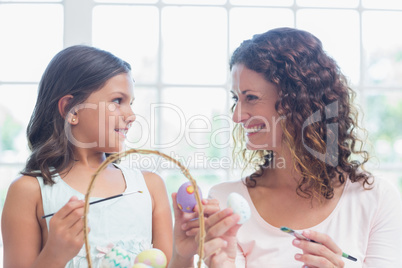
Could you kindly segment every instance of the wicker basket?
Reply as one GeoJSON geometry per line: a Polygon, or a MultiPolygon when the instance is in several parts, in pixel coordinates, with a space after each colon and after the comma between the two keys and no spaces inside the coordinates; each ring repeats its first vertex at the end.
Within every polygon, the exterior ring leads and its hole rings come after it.
{"type": "Polygon", "coordinates": [[[202,206],[200,195],[196,182],[186,168],[178,161],[169,156],[158,151],[152,150],[143,150],[132,149],[118,153],[112,154],[106,159],[92,176],[87,192],[85,196],[84,217],[84,237],[86,253],[86,256],[88,264],[88,268],[92,268],[92,261],[90,251],[90,246],[88,240],[88,222],[89,200],[91,192],[94,187],[94,184],[98,174],[106,168],[110,164],[130,154],[136,153],[141,154],[153,154],[158,155],[176,164],[181,170],[185,177],[187,177],[190,181],[195,190],[195,196],[197,203],[199,207],[199,215],[198,219],[200,228],[199,229],[199,242],[198,253],[199,257],[198,264],[198,268],[201,268],[203,258],[204,254],[204,248],[205,228],[204,221],[203,204],[202,206]]]}

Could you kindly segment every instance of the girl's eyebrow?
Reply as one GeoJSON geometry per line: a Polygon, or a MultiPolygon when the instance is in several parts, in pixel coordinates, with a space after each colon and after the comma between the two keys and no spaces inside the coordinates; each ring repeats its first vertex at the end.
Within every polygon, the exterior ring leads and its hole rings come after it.
{"type": "MultiPolygon", "coordinates": [[[[115,92],[111,92],[110,95],[120,94],[121,95],[125,98],[129,98],[129,97],[129,95],[121,91],[113,91],[115,92]]],[[[131,99],[135,99],[135,97],[131,97],[133,98],[130,98],[131,99]]]]}

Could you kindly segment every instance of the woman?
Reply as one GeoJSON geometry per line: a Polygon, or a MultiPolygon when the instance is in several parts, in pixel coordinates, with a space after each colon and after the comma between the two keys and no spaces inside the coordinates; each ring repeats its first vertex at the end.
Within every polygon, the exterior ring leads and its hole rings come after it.
{"type": "Polygon", "coordinates": [[[209,267],[299,267],[303,264],[307,267],[402,267],[402,208],[399,193],[385,180],[375,179],[362,168],[369,157],[357,135],[357,114],[352,102],[353,92],[335,61],[324,52],[320,40],[308,32],[289,28],[279,28],[255,36],[250,40],[246,40],[233,53],[230,63],[232,78],[232,92],[235,103],[233,107],[233,121],[237,123],[234,133],[235,140],[240,150],[234,150],[249,164],[255,164],[255,172],[241,180],[223,183],[212,188],[209,197],[219,199],[221,207],[225,206],[227,197],[232,191],[241,194],[251,207],[251,219],[240,227],[237,223],[239,218],[229,208],[217,213],[207,219],[206,260],[209,267]],[[295,238],[279,230],[283,226],[298,230],[306,237],[318,243],[295,238]],[[357,262],[341,257],[344,251],[356,258],[357,262]],[[356,155],[360,161],[351,157],[356,155]]]}

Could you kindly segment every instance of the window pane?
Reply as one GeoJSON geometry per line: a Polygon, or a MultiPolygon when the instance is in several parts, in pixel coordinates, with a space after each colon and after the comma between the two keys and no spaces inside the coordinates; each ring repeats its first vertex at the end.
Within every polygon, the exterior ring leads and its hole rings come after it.
{"type": "Polygon", "coordinates": [[[209,157],[218,157],[226,155],[231,143],[230,135],[232,124],[231,116],[229,115],[228,98],[228,94],[224,88],[189,88],[167,88],[162,91],[162,103],[155,107],[155,112],[159,112],[161,116],[155,123],[162,131],[160,141],[156,146],[161,148],[163,152],[174,153],[175,155],[184,157],[189,161],[187,165],[192,166],[196,165],[196,161],[200,161],[209,157]],[[198,160],[194,158],[198,153],[198,160]]]}
{"type": "Polygon", "coordinates": [[[402,25],[402,12],[376,12],[370,11],[363,13],[362,21],[363,37],[363,43],[365,55],[365,71],[364,82],[368,85],[395,86],[402,87],[402,35],[395,32],[397,25],[402,25]]]}
{"type": "Polygon", "coordinates": [[[163,0],[164,3],[171,4],[175,4],[190,5],[194,4],[201,5],[221,5],[226,3],[226,0],[163,0]]]}
{"type": "Polygon", "coordinates": [[[157,0],[94,0],[95,2],[104,3],[110,3],[114,4],[119,3],[140,3],[151,4],[156,3],[159,1],[157,0]]]}
{"type": "Polygon", "coordinates": [[[36,82],[40,80],[42,74],[51,58],[63,48],[63,9],[61,5],[55,4],[50,5],[46,4],[41,5],[21,4],[10,4],[8,5],[0,5],[0,34],[1,38],[0,47],[0,81],[32,81],[36,82]]]}
{"type": "Polygon", "coordinates": [[[55,3],[63,1],[61,0],[0,0],[0,3],[4,2],[7,3],[11,3],[26,2],[24,3],[28,2],[29,4],[29,2],[42,3],[42,2],[45,3],[49,3],[53,2],[55,3]]]}
{"type": "Polygon", "coordinates": [[[388,163],[401,163],[402,159],[402,93],[390,94],[371,94],[366,97],[366,107],[370,108],[365,110],[365,125],[369,133],[369,137],[375,151],[375,155],[379,160],[381,164],[388,163]]]}
{"type": "Polygon", "coordinates": [[[158,9],[154,7],[142,6],[96,6],[93,11],[93,45],[107,50],[120,57],[131,64],[133,71],[133,76],[136,81],[140,83],[156,83],[158,60],[157,62],[159,39],[159,17],[158,9]]]}
{"type": "Polygon", "coordinates": [[[150,144],[151,138],[152,134],[154,139],[156,134],[154,130],[155,126],[151,124],[156,120],[151,118],[151,105],[157,103],[157,90],[154,88],[139,87],[135,86],[134,90],[134,94],[135,98],[132,108],[136,116],[136,120],[134,122],[127,135],[126,144],[131,148],[153,149],[150,144]]]}
{"type": "Polygon", "coordinates": [[[230,0],[230,2],[234,5],[246,5],[251,6],[255,5],[268,6],[289,6],[293,5],[294,1],[292,0],[230,0]]]}
{"type": "Polygon", "coordinates": [[[294,27],[294,16],[291,9],[267,8],[233,8],[230,12],[230,52],[237,48],[243,40],[250,39],[255,34],[262,33],[274,28],[281,27],[294,27]]]}
{"type": "Polygon", "coordinates": [[[1,112],[0,123],[0,163],[24,163],[28,156],[28,149],[26,137],[26,128],[33,110],[37,95],[37,85],[0,85],[0,108],[1,112]]]}
{"type": "Polygon", "coordinates": [[[387,9],[402,9],[402,1],[398,0],[380,0],[382,1],[374,0],[362,0],[362,5],[367,8],[387,9]]]}
{"type": "Polygon", "coordinates": [[[357,7],[359,3],[359,0],[297,0],[297,5],[301,6],[316,7],[357,7]]]}
{"type": "Polygon", "coordinates": [[[162,41],[163,45],[162,50],[162,81],[165,83],[190,84],[222,84],[226,82],[227,59],[227,17],[226,10],[222,8],[210,7],[167,7],[162,10],[162,41]]]}
{"type": "Polygon", "coordinates": [[[360,78],[360,42],[359,15],[356,11],[346,10],[324,10],[304,9],[297,12],[297,27],[309,31],[322,41],[324,50],[332,57],[336,60],[342,71],[353,83],[358,83],[360,78]]]}

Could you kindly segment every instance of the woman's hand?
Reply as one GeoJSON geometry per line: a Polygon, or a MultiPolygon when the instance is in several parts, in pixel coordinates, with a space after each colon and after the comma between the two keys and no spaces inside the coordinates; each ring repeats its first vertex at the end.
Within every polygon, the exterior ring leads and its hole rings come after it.
{"type": "MultiPolygon", "coordinates": [[[[182,211],[178,208],[176,199],[177,193],[172,193],[173,208],[175,217],[174,234],[174,254],[178,254],[182,258],[190,258],[192,259],[195,254],[197,254],[198,245],[195,238],[199,231],[199,226],[198,215],[199,209],[197,205],[195,208],[195,213],[187,213],[182,211]]],[[[202,201],[204,212],[204,217],[207,218],[211,215],[219,211],[219,202],[214,199],[203,199],[202,201]]]]}
{"type": "Polygon", "coordinates": [[[297,239],[293,240],[293,245],[303,250],[303,254],[296,254],[295,259],[299,261],[304,263],[307,267],[312,268],[318,267],[323,268],[327,267],[330,268],[335,268],[344,267],[344,263],[342,259],[342,252],[341,250],[328,235],[313,231],[309,230],[305,230],[302,234],[306,237],[317,242],[316,243],[309,241],[297,239]]]}
{"type": "Polygon", "coordinates": [[[204,261],[209,268],[230,268],[235,267],[235,263],[237,250],[237,242],[236,238],[237,232],[242,225],[236,224],[240,219],[239,215],[233,213],[232,209],[228,208],[216,213],[208,218],[205,223],[206,227],[206,234],[204,248],[205,258],[204,256],[204,261]]]}
{"type": "Polygon", "coordinates": [[[57,262],[65,265],[66,263],[78,254],[84,243],[84,233],[83,231],[84,221],[83,217],[84,213],[84,201],[77,198],[74,195],[52,218],[49,223],[49,235],[43,251],[48,253],[47,256],[52,256],[57,262]]]}

